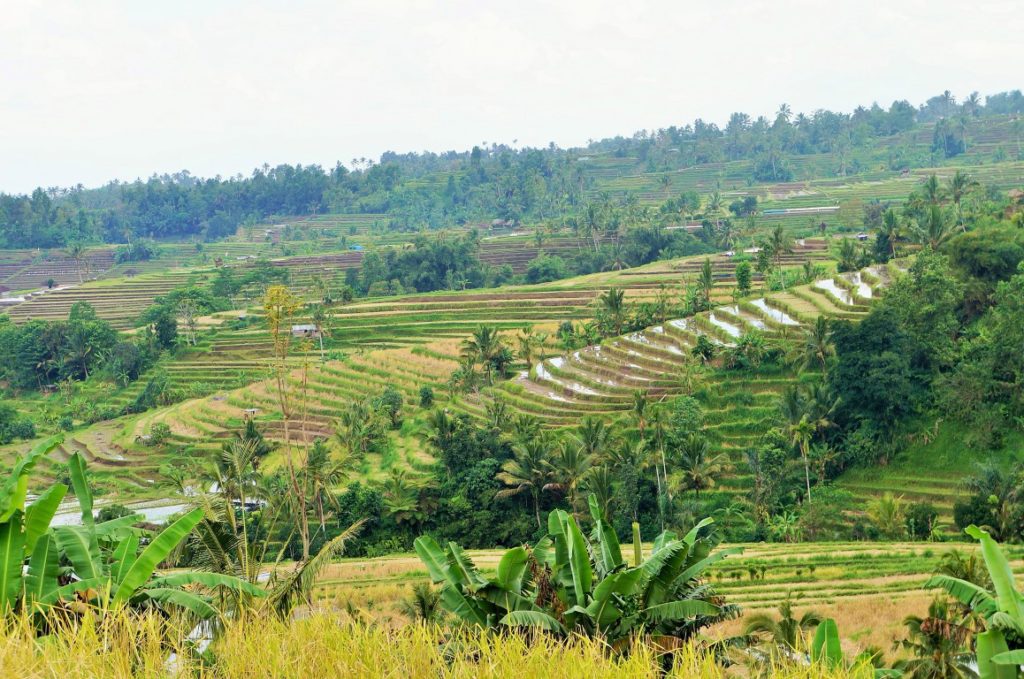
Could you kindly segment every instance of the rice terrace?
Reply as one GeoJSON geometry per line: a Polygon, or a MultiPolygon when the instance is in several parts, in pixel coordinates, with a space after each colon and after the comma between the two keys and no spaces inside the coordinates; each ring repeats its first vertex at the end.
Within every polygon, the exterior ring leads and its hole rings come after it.
{"type": "Polygon", "coordinates": [[[1020,51],[996,36],[983,52],[966,37],[996,27],[1020,35],[1018,14],[984,3],[958,16],[940,1],[906,45],[895,46],[889,26],[912,23],[907,9],[822,7],[811,32],[806,8],[779,2],[769,19],[751,4],[713,12],[652,4],[539,8],[403,3],[375,5],[141,8],[114,1],[89,8],[17,8],[0,29],[0,76],[14,133],[1,130],[0,267],[0,665],[7,677],[883,677],[1004,679],[1024,672],[1024,98],[999,54],[1020,51]],[[947,65],[942,81],[918,56],[947,65]],[[863,34],[832,34],[833,26],[863,26],[863,34]],[[90,35],[72,48],[51,37],[90,35]],[[744,67],[721,53],[725,35],[744,67]],[[716,65],[696,66],[694,54],[715,55],[716,65]]]}

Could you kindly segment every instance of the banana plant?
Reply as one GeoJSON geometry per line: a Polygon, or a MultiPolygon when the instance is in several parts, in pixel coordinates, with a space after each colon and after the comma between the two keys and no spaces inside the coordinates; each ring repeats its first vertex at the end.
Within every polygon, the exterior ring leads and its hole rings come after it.
{"type": "Polygon", "coordinates": [[[579,633],[602,638],[613,643],[634,637],[638,633],[661,637],[688,638],[702,627],[739,611],[726,603],[701,579],[708,567],[741,548],[713,551],[711,541],[698,535],[712,521],[706,518],[681,539],[667,531],[656,538],[652,554],[641,564],[631,567],[624,561],[617,536],[599,509],[595,496],[588,499],[594,529],[589,537],[584,535],[574,517],[559,509],[548,515],[548,534],[531,549],[516,546],[501,557],[494,580],[484,576],[456,543],[450,543],[443,549],[428,535],[415,540],[415,547],[433,583],[440,585],[441,605],[465,622],[487,628],[515,627],[535,628],[559,635],[579,633]]]}
{"type": "Polygon", "coordinates": [[[96,524],[93,515],[93,498],[88,482],[84,460],[77,452],[68,461],[70,479],[81,510],[81,526],[50,526],[53,518],[69,487],[55,483],[26,507],[29,474],[37,462],[61,443],[59,436],[42,442],[16,463],[11,474],[0,487],[0,614],[21,608],[33,612],[55,607],[75,608],[88,603],[103,611],[122,606],[152,605],[183,609],[200,618],[208,619],[219,615],[210,598],[184,587],[218,588],[263,597],[263,590],[237,578],[219,574],[184,571],[161,576],[155,570],[202,520],[202,510],[196,509],[183,515],[154,537],[140,550],[142,531],[133,527],[143,516],[131,515],[96,524]]]}
{"type": "Polygon", "coordinates": [[[826,618],[818,624],[811,646],[811,659],[831,670],[838,669],[853,669],[859,667],[872,670],[875,679],[895,679],[905,675],[901,670],[871,666],[872,656],[866,653],[861,654],[848,661],[842,650],[840,637],[837,624],[834,619],[826,618]]]}
{"type": "Polygon", "coordinates": [[[996,541],[984,530],[973,525],[964,530],[967,534],[979,541],[983,557],[995,591],[990,591],[971,582],[957,578],[943,575],[934,575],[925,584],[925,588],[940,588],[981,616],[987,629],[976,636],[976,650],[978,669],[980,679],[1011,679],[1021,675],[1020,668],[1024,663],[1024,597],[1016,586],[1013,572],[1007,559],[996,541]]]}

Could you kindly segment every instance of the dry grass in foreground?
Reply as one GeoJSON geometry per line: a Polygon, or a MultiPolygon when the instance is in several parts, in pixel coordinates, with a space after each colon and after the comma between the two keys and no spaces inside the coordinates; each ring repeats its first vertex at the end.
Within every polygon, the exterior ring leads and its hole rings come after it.
{"type": "MultiPolygon", "coordinates": [[[[59,627],[49,637],[39,638],[24,620],[0,625],[0,666],[5,677],[117,678],[139,677],[281,679],[319,677],[398,677],[410,679],[514,677],[589,678],[725,677],[746,674],[742,671],[726,671],[691,646],[680,651],[675,667],[667,676],[659,672],[659,659],[652,647],[642,645],[628,657],[612,656],[604,645],[580,638],[562,642],[544,636],[498,635],[469,631],[454,632],[414,624],[398,630],[353,624],[335,615],[318,613],[304,619],[284,623],[275,619],[249,619],[232,624],[201,660],[189,656],[184,644],[165,640],[183,638],[182,630],[155,617],[112,613],[102,622],[90,617],[78,624],[59,627]],[[167,661],[172,652],[178,656],[174,662],[167,661]]],[[[830,671],[818,666],[782,668],[772,675],[786,679],[817,679],[871,676],[868,669],[830,671]]]]}

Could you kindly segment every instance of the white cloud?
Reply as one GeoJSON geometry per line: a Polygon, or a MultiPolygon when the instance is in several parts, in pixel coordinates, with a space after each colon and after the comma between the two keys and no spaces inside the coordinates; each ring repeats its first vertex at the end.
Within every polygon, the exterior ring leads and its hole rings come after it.
{"type": "Polygon", "coordinates": [[[201,175],[245,173],[264,162],[332,162],[393,151],[464,148],[481,141],[576,144],[586,139],[687,122],[697,117],[723,122],[733,110],[770,114],[784,100],[798,111],[907,98],[916,103],[946,88],[962,96],[975,89],[985,93],[1020,86],[1017,44],[1024,21],[1015,3],[906,2],[875,7],[868,3],[791,1],[647,2],[598,1],[493,3],[465,0],[445,2],[138,2],[51,0],[5,6],[0,29],[0,190],[26,191],[37,185],[96,184],[186,168],[201,175]]]}

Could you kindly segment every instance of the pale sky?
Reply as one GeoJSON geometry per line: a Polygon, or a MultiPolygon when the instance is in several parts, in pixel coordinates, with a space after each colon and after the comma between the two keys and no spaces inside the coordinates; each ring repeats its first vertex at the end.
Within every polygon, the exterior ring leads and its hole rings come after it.
{"type": "Polygon", "coordinates": [[[378,158],[383,151],[464,150],[481,141],[570,146],[598,138],[691,122],[696,116],[722,124],[733,110],[769,115],[784,101],[796,112],[824,108],[848,111],[859,104],[907,99],[916,105],[947,88],[961,99],[974,89],[984,94],[1022,87],[1024,16],[1019,2],[861,1],[618,0],[393,2],[231,1],[0,0],[0,192],[26,192],[37,186],[96,185],[186,169],[199,176],[246,174],[263,163],[346,163],[355,157],[378,158]]]}

